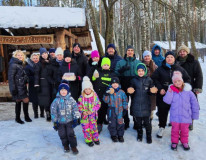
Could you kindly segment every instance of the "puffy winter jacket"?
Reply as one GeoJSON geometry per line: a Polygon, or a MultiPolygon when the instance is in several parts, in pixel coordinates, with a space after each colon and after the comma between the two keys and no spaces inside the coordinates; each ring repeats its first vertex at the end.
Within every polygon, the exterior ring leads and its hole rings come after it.
{"type": "Polygon", "coordinates": [[[63,62],[58,71],[58,83],[60,83],[62,79],[62,77],[64,74],[65,73],[74,73],[76,77],[76,80],[74,81],[70,81],[69,84],[70,88],[71,96],[77,101],[80,95],[81,84],[82,74],[79,67],[76,62],[75,60],[71,60],[73,61],[70,63],[68,63],[64,61],[63,62]]]}
{"type": "Polygon", "coordinates": [[[57,93],[57,95],[53,102],[52,101],[51,108],[51,117],[53,122],[59,122],[61,124],[65,124],[72,121],[77,119],[80,118],[80,113],[79,113],[76,101],[69,95],[71,94],[66,94],[68,95],[64,97],[57,93]]]}
{"type": "Polygon", "coordinates": [[[120,62],[118,61],[123,60],[121,59],[123,58],[118,55],[116,49],[114,55],[115,56],[110,56],[106,51],[105,56],[106,57],[108,57],[111,61],[111,65],[110,69],[113,71],[115,71],[115,69],[117,62],[120,62]]]}
{"type": "Polygon", "coordinates": [[[162,50],[160,46],[158,45],[154,45],[152,49],[152,58],[156,65],[159,67],[161,66],[164,59],[165,59],[162,54],[162,50]],[[158,49],[160,50],[160,53],[157,57],[154,53],[154,52],[157,48],[158,49]]]}
{"type": "Polygon", "coordinates": [[[196,90],[202,91],[200,90],[202,90],[203,82],[203,77],[202,70],[200,64],[198,60],[195,60],[194,56],[192,54],[188,54],[188,56],[185,62],[180,61],[180,57],[177,58],[178,63],[179,61],[180,66],[184,68],[187,72],[189,75],[191,79],[191,83],[193,91],[196,90]]]}
{"type": "Polygon", "coordinates": [[[9,63],[8,75],[9,87],[10,91],[12,95],[13,100],[21,100],[27,97],[28,97],[28,93],[26,84],[30,81],[27,80],[29,80],[27,76],[23,66],[23,62],[16,58],[12,57],[9,63]],[[14,96],[14,92],[15,90],[16,94],[14,96]]]}
{"type": "Polygon", "coordinates": [[[185,123],[192,123],[193,118],[194,119],[198,119],[199,117],[199,105],[197,101],[197,99],[193,92],[191,90],[192,88],[190,84],[185,83],[185,85],[183,91],[178,93],[174,91],[167,91],[166,95],[163,97],[163,101],[166,103],[171,105],[170,112],[170,122],[185,123]]]}
{"type": "Polygon", "coordinates": [[[120,89],[119,88],[117,92],[116,90],[114,94],[108,94],[104,95],[103,100],[104,102],[108,104],[109,108],[108,107],[109,116],[111,116],[111,109],[114,108],[115,110],[116,116],[117,114],[117,119],[119,124],[123,124],[123,109],[128,110],[128,99],[124,91],[120,89]]]}

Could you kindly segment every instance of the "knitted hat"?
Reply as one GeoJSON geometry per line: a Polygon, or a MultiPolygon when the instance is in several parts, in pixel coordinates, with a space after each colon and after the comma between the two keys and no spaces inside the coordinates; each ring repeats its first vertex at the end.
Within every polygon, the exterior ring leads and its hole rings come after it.
{"type": "Polygon", "coordinates": [[[134,47],[132,45],[128,45],[126,49],[126,53],[128,49],[133,49],[134,51],[134,47]]]}
{"type": "Polygon", "coordinates": [[[116,50],[116,48],[114,44],[109,44],[107,47],[107,51],[109,47],[110,48],[114,48],[112,49],[116,50]]]}
{"type": "Polygon", "coordinates": [[[143,59],[145,56],[149,56],[148,55],[152,57],[152,53],[149,51],[147,50],[143,52],[143,59]]]}
{"type": "Polygon", "coordinates": [[[107,65],[111,66],[111,60],[109,58],[105,57],[102,59],[101,66],[101,67],[106,64],[109,64],[107,65]]]}
{"type": "Polygon", "coordinates": [[[175,53],[171,51],[168,51],[167,53],[166,51],[165,58],[169,55],[172,55],[175,59],[175,53]]]}
{"type": "Polygon", "coordinates": [[[72,54],[71,53],[67,48],[64,52],[64,58],[68,57],[72,57],[72,54]]]}
{"type": "Polygon", "coordinates": [[[98,57],[100,57],[99,52],[96,50],[95,50],[91,52],[91,58],[98,57]]]}
{"type": "Polygon", "coordinates": [[[181,50],[185,50],[188,54],[190,53],[190,49],[185,45],[183,44],[178,48],[177,52],[178,54],[181,50]]]}
{"type": "Polygon", "coordinates": [[[42,53],[47,53],[48,55],[48,50],[47,52],[46,48],[43,48],[43,47],[39,49],[40,55],[44,54],[42,53]]]}
{"type": "Polygon", "coordinates": [[[173,73],[172,80],[173,84],[176,80],[181,80],[183,83],[182,74],[180,71],[174,71],[173,73]]]}
{"type": "Polygon", "coordinates": [[[120,84],[120,81],[118,77],[113,77],[111,81],[111,84],[116,83],[120,84]]]}
{"type": "Polygon", "coordinates": [[[55,53],[56,49],[54,48],[50,48],[49,51],[49,53],[55,53]]]}
{"type": "Polygon", "coordinates": [[[74,43],[73,46],[73,48],[77,46],[81,49],[81,45],[78,43],[74,43]]]}
{"type": "Polygon", "coordinates": [[[59,55],[63,55],[63,51],[61,47],[58,47],[55,52],[55,56],[59,55]]]}
{"type": "Polygon", "coordinates": [[[84,76],[83,78],[82,87],[82,93],[85,89],[90,88],[92,90],[93,90],[93,86],[88,76],[84,76]]]}
{"type": "Polygon", "coordinates": [[[58,89],[58,91],[59,93],[61,89],[66,89],[69,94],[70,88],[67,82],[65,80],[63,81],[62,82],[59,86],[58,89]]]}
{"type": "Polygon", "coordinates": [[[140,69],[143,69],[145,72],[144,76],[145,75],[147,75],[147,68],[145,64],[143,63],[138,63],[136,69],[136,73],[135,71],[136,75],[138,75],[137,71],[140,69]]]}

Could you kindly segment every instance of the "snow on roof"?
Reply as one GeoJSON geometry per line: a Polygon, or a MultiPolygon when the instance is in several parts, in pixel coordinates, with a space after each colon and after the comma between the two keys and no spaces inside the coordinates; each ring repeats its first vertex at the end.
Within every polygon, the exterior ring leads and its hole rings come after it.
{"type": "MultiPolygon", "coordinates": [[[[93,41],[91,42],[92,50],[93,51],[94,50],[98,50],[96,42],[94,35],[93,29],[90,29],[91,36],[93,41]]],[[[105,51],[105,41],[103,37],[102,37],[100,33],[99,32],[100,39],[103,49],[104,53],[105,51]]],[[[84,51],[84,53],[91,54],[91,51],[84,51]]]]}
{"type": "Polygon", "coordinates": [[[40,28],[61,27],[66,28],[73,27],[82,27],[86,25],[86,22],[85,9],[81,8],[56,7],[29,7],[9,6],[0,6],[0,28],[32,28],[32,27],[36,28],[40,28]]]}
{"type": "MultiPolygon", "coordinates": [[[[162,48],[167,50],[171,49],[169,47],[169,42],[167,41],[154,41],[152,42],[158,45],[162,48]]],[[[197,42],[195,42],[195,45],[197,49],[201,49],[206,48],[206,44],[201,43],[197,42]]],[[[176,41],[171,41],[171,48],[172,50],[176,50],[176,41]]],[[[188,47],[191,48],[191,43],[189,40],[188,45],[188,47]]]]}

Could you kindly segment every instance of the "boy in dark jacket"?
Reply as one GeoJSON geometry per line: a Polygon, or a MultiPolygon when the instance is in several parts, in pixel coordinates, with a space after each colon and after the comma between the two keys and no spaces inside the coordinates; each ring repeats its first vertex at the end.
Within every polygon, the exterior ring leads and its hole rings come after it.
{"type": "Polygon", "coordinates": [[[70,150],[69,145],[70,145],[72,150],[74,154],[78,154],[77,146],[77,142],[75,134],[73,128],[75,128],[78,124],[78,123],[77,119],[80,118],[80,113],[79,113],[76,101],[70,96],[69,91],[69,85],[66,83],[64,82],[59,85],[59,86],[57,95],[51,105],[51,116],[52,120],[54,123],[54,129],[59,132],[58,133],[64,147],[64,151],[67,152],[71,151],[70,150]]]}
{"type": "Polygon", "coordinates": [[[152,139],[151,135],[152,129],[150,118],[151,112],[151,105],[149,93],[156,93],[158,88],[154,87],[152,79],[150,77],[146,76],[147,74],[147,68],[144,63],[139,63],[136,68],[136,72],[137,76],[131,80],[131,86],[132,87],[128,88],[128,93],[131,94],[132,101],[131,102],[131,110],[130,114],[134,117],[136,126],[137,126],[137,131],[138,135],[137,140],[141,142],[142,141],[143,133],[142,126],[143,122],[146,130],[147,143],[149,144],[152,143],[152,139]]]}
{"type": "Polygon", "coordinates": [[[128,100],[126,95],[124,91],[120,89],[120,82],[118,77],[114,77],[111,81],[112,84],[110,88],[106,93],[103,98],[104,102],[108,104],[109,107],[107,111],[108,118],[109,122],[108,129],[110,133],[112,141],[115,142],[124,142],[124,137],[123,139],[124,131],[124,126],[123,117],[124,113],[126,113],[128,109],[128,100]]]}
{"type": "Polygon", "coordinates": [[[110,70],[111,64],[111,62],[109,58],[105,57],[102,60],[101,64],[101,68],[96,68],[98,69],[93,68],[93,71],[91,68],[90,72],[93,74],[88,74],[90,79],[92,79],[92,84],[93,82],[94,89],[98,96],[101,102],[101,107],[98,112],[99,117],[98,118],[97,125],[98,123],[98,132],[100,133],[102,130],[102,125],[103,123],[106,119],[107,108],[108,106],[103,100],[103,96],[105,93],[108,87],[111,83],[112,76],[113,78],[115,74],[110,70]],[[98,74],[96,74],[95,75],[94,70],[97,70],[98,74]]]}

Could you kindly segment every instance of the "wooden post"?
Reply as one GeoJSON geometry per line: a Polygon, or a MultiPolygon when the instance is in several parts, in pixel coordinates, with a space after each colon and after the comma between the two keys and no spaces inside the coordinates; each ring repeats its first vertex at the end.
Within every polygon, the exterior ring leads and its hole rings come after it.
{"type": "Polygon", "coordinates": [[[64,30],[60,30],[55,33],[56,35],[56,48],[61,47],[64,51],[66,48],[65,35],[65,34],[64,30]]]}
{"type": "Polygon", "coordinates": [[[69,49],[72,54],[73,47],[72,49],[72,37],[69,37],[69,49]]]}
{"type": "MultiPolygon", "coordinates": [[[[6,71],[5,62],[4,65],[4,71],[2,72],[3,82],[6,82],[6,71]]],[[[3,44],[0,44],[1,57],[2,55],[3,59],[5,56],[4,55],[3,44]]]]}

